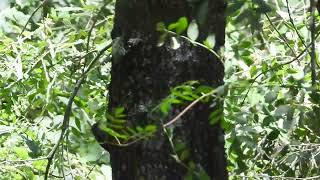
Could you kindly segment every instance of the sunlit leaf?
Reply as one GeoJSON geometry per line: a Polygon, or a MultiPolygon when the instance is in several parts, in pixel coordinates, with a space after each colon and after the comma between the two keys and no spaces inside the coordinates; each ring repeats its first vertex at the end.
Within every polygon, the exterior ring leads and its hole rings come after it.
{"type": "Polygon", "coordinates": [[[193,20],[189,25],[188,29],[187,30],[187,34],[190,39],[194,41],[198,38],[199,34],[198,26],[195,20],[193,20]]]}

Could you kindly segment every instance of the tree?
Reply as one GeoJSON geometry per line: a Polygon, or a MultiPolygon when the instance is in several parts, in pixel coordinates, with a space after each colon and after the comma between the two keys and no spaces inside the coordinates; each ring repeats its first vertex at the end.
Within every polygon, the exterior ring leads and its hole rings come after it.
{"type": "MultiPolygon", "coordinates": [[[[167,35],[162,46],[158,48],[157,43],[163,34],[156,31],[157,23],[162,22],[166,25],[171,24],[184,17],[190,22],[195,19],[199,27],[199,34],[197,41],[201,42],[211,35],[215,35],[215,44],[213,49],[217,52],[224,42],[226,20],[225,15],[226,2],[222,0],[203,0],[196,1],[178,0],[174,1],[160,0],[143,0],[135,1],[120,0],[116,2],[114,27],[112,34],[114,44],[113,48],[112,67],[111,74],[112,78],[109,88],[109,112],[114,112],[117,108],[122,107],[127,115],[127,123],[132,127],[143,127],[153,123],[159,126],[166,122],[168,118],[156,121],[157,117],[149,111],[170,93],[170,89],[188,81],[195,80],[204,85],[215,87],[223,85],[224,69],[223,64],[217,56],[204,47],[196,46],[186,39],[177,37],[172,41],[177,41],[178,47],[173,47],[170,41],[172,34],[167,35]]],[[[157,131],[153,137],[145,141],[140,141],[129,146],[122,147],[112,144],[104,132],[99,129],[99,123],[92,128],[96,138],[110,154],[113,177],[116,180],[139,179],[183,179],[187,176],[197,179],[204,176],[204,171],[212,179],[227,180],[226,161],[224,150],[224,133],[219,122],[213,125],[209,124],[209,115],[216,107],[212,107],[207,103],[202,103],[195,106],[175,124],[170,126],[167,131],[157,131]],[[181,157],[175,147],[180,144],[183,148],[184,157],[181,157]]],[[[169,118],[181,111],[182,107],[174,106],[169,113],[169,118]]],[[[179,33],[179,26],[184,26],[182,22],[177,22],[176,32],[179,33]]]]}

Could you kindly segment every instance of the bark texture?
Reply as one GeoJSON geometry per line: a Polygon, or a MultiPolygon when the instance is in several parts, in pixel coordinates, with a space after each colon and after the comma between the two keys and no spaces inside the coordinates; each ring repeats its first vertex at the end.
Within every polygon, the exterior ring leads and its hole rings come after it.
{"type": "MultiPolygon", "coordinates": [[[[199,41],[203,40],[210,33],[215,34],[216,40],[215,51],[224,45],[225,27],[225,12],[226,4],[225,0],[207,0],[206,2],[199,0],[192,3],[186,0],[117,0],[114,28],[112,32],[112,37],[117,44],[118,52],[114,54],[112,65],[112,78],[109,90],[110,95],[109,102],[109,111],[118,107],[125,107],[128,120],[133,126],[154,123],[148,111],[168,95],[171,88],[191,80],[197,80],[203,84],[216,87],[223,84],[224,70],[223,64],[212,54],[208,50],[193,45],[183,39],[179,39],[181,47],[175,50],[170,47],[169,42],[160,47],[156,46],[160,34],[155,31],[156,23],[163,22],[167,25],[176,21],[181,17],[185,16],[191,21],[199,16],[198,8],[205,5],[207,12],[201,20],[199,41]]],[[[105,144],[104,148],[110,152],[113,177],[114,180],[181,180],[185,178],[188,169],[172,157],[173,152],[167,137],[163,133],[159,133],[150,140],[124,148],[117,147],[105,144]]],[[[190,157],[198,170],[203,169],[212,179],[227,180],[226,161],[224,147],[224,133],[219,123],[213,126],[209,125],[208,116],[214,110],[204,103],[195,107],[183,117],[175,126],[173,133],[175,142],[185,142],[190,152],[190,157]]],[[[93,133],[101,143],[104,137],[95,128],[93,133]]],[[[172,114],[178,113],[181,109],[172,109],[172,114]]]]}

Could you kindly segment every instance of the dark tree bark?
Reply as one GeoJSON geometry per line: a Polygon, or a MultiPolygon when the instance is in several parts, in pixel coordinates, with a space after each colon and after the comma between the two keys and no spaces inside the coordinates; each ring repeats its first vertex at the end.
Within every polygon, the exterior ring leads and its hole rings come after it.
{"type": "MultiPolygon", "coordinates": [[[[152,108],[168,95],[171,88],[191,80],[196,80],[205,85],[216,87],[223,84],[224,70],[223,64],[214,55],[204,48],[194,45],[183,39],[179,39],[181,47],[175,50],[171,49],[169,43],[165,43],[161,48],[156,46],[160,34],[154,30],[158,21],[168,24],[175,22],[181,17],[187,17],[189,21],[199,18],[199,10],[205,12],[201,17],[200,35],[198,39],[200,43],[210,33],[215,34],[216,42],[214,49],[218,50],[224,44],[225,30],[225,12],[226,4],[225,0],[200,0],[196,1],[180,0],[117,0],[114,28],[112,32],[112,37],[117,46],[113,48],[112,73],[112,78],[109,90],[109,112],[118,107],[124,107],[128,116],[128,120],[132,126],[155,123],[147,110],[152,108]],[[202,10],[204,6],[206,11],[202,10]]],[[[150,140],[141,142],[125,148],[105,144],[102,146],[110,152],[113,177],[114,180],[138,180],[142,179],[149,180],[177,180],[184,179],[188,170],[185,166],[178,162],[172,157],[173,151],[167,137],[160,131],[150,140]]],[[[209,126],[209,114],[214,110],[207,104],[200,104],[193,107],[174,127],[174,142],[185,142],[190,152],[190,159],[195,163],[196,169],[203,169],[212,179],[227,180],[226,161],[224,147],[224,133],[219,123],[209,126]]],[[[92,130],[98,141],[103,142],[104,136],[99,133],[95,126],[92,130]]],[[[182,108],[172,109],[172,115],[178,113],[182,108]]]]}

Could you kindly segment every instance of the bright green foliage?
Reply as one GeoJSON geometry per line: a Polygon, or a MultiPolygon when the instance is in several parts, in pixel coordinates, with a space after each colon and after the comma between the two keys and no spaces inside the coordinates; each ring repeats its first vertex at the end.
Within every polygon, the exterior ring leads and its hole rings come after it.
{"type": "Polygon", "coordinates": [[[178,34],[180,34],[186,30],[188,26],[188,21],[186,17],[182,17],[175,23],[173,23],[168,26],[168,30],[172,31],[173,30],[178,34]]]}
{"type": "Polygon", "coordinates": [[[133,143],[139,141],[143,140],[147,140],[148,138],[153,136],[153,134],[157,131],[157,127],[152,124],[144,126],[146,127],[135,126],[137,127],[130,126],[127,120],[126,119],[125,109],[122,107],[120,107],[115,109],[114,113],[112,114],[107,113],[106,116],[107,117],[106,121],[101,121],[99,124],[99,128],[103,131],[109,136],[112,137],[107,141],[103,143],[110,143],[122,146],[128,146],[133,143]]]}
{"type": "MultiPolygon", "coordinates": [[[[310,1],[293,1],[289,0],[289,7],[291,15],[289,16],[286,1],[230,1],[225,53],[226,59],[226,74],[225,81],[229,88],[228,94],[225,98],[224,119],[227,134],[226,139],[226,144],[230,170],[232,179],[240,179],[244,176],[248,176],[254,179],[271,176],[290,177],[310,177],[319,175],[320,156],[318,150],[320,145],[319,138],[319,116],[320,112],[319,85],[313,88],[311,86],[310,56],[305,49],[311,43],[309,26],[310,14],[308,10],[310,1]]],[[[318,30],[314,33],[319,34],[318,30]]]]}
{"type": "MultiPolygon", "coordinates": [[[[47,162],[46,158],[56,143],[60,133],[66,105],[71,93],[85,66],[87,66],[100,48],[110,42],[109,32],[112,26],[113,11],[114,7],[112,2],[92,1],[69,1],[70,7],[66,7],[65,0],[49,4],[53,7],[46,17],[42,17],[42,8],[37,11],[30,21],[21,35],[22,29],[32,13],[41,1],[26,0],[15,3],[1,11],[0,30],[0,158],[0,179],[43,179],[47,162]],[[105,8],[99,13],[101,7],[105,8]]],[[[64,176],[74,179],[86,179],[86,175],[94,179],[108,179],[111,170],[105,167],[109,162],[108,154],[99,146],[91,134],[89,125],[100,119],[105,117],[107,91],[106,86],[110,78],[110,64],[106,55],[92,68],[74,102],[70,123],[66,137],[58,149],[49,174],[57,176],[64,176]]]]}

